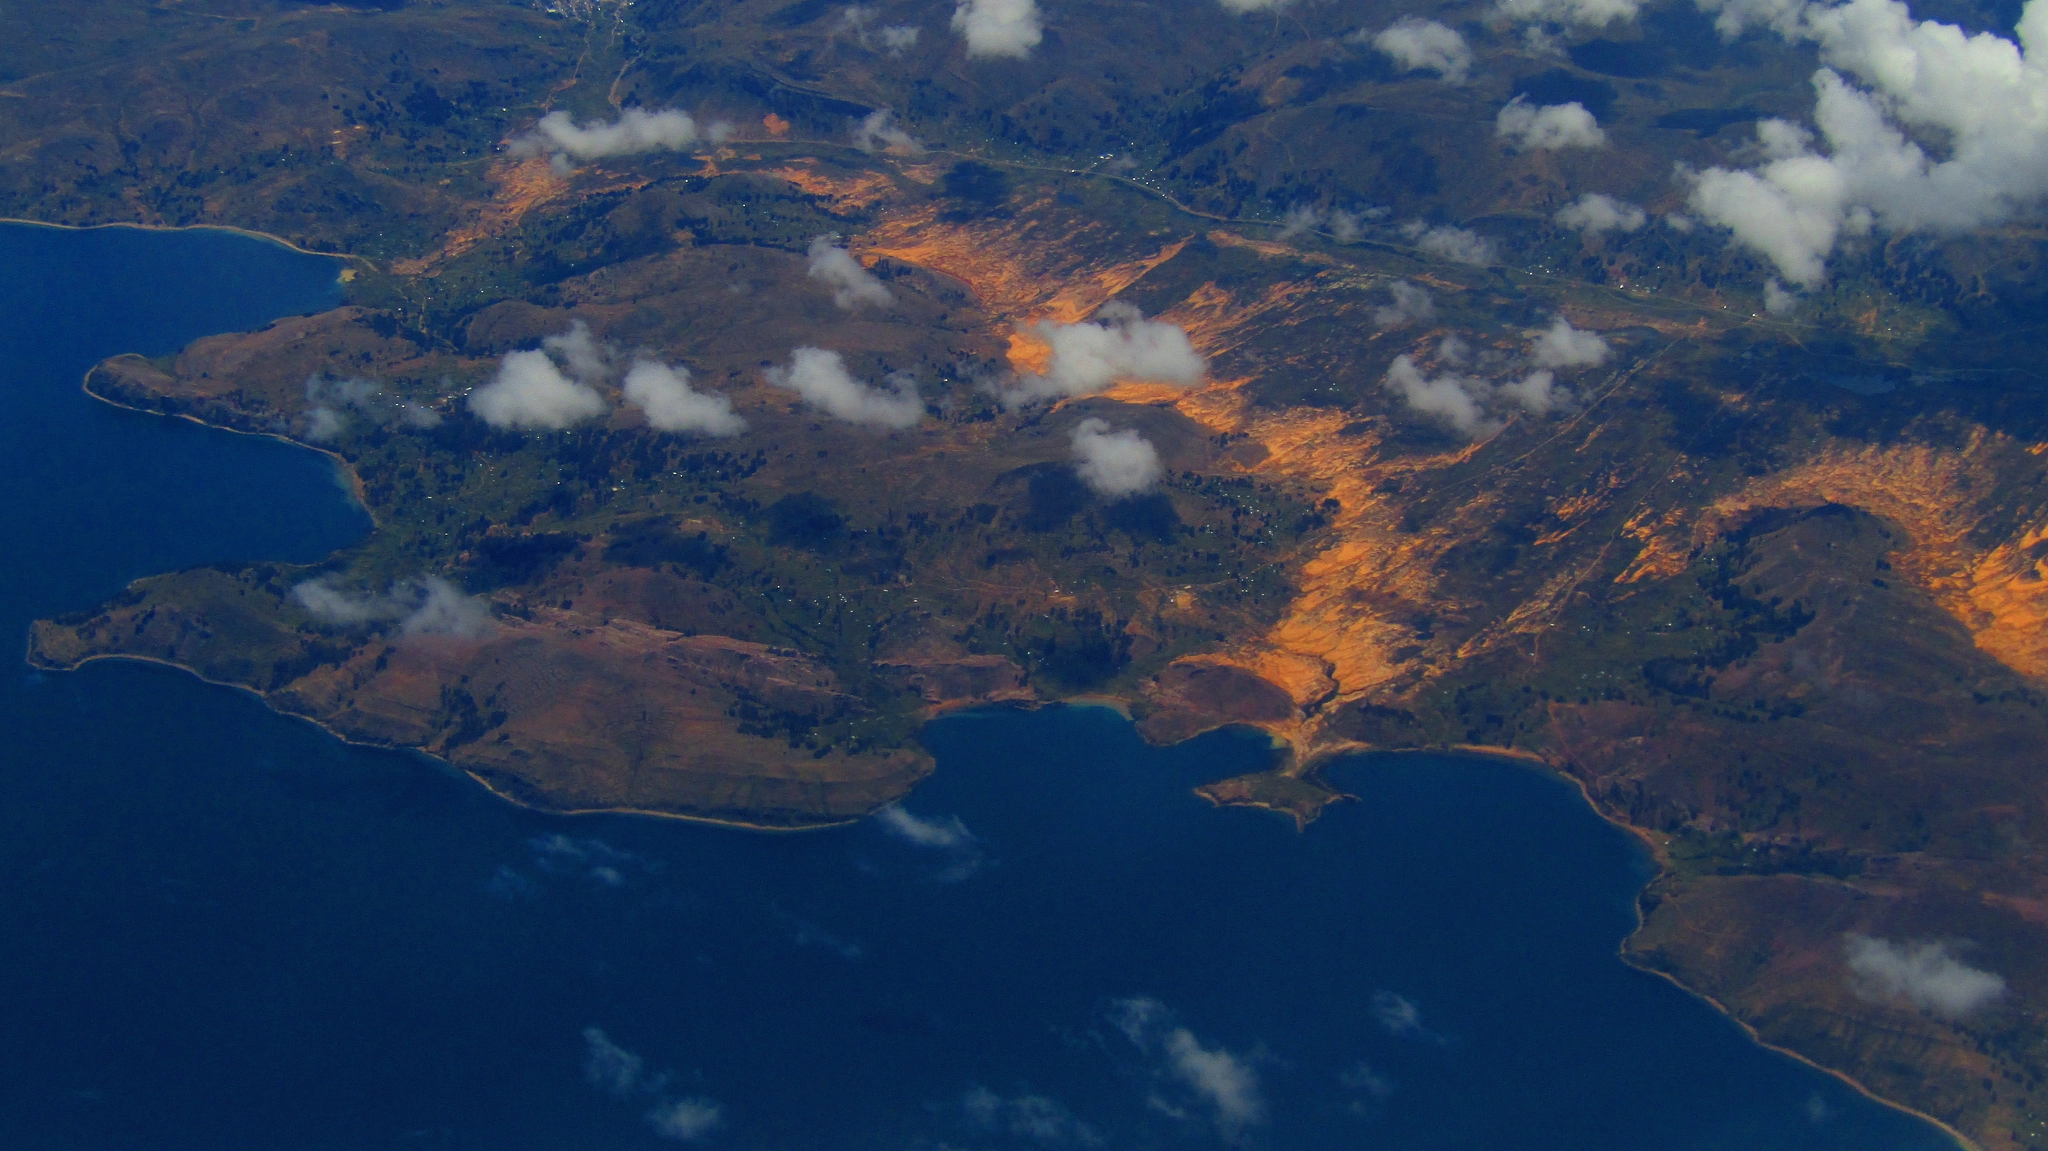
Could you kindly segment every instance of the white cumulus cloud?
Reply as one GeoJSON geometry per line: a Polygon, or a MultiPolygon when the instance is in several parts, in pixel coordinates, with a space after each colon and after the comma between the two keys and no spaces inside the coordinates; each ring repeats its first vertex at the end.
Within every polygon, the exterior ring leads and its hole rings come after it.
{"type": "Polygon", "coordinates": [[[1436,420],[1468,438],[1483,438],[1499,431],[1516,411],[1539,417],[1574,407],[1577,398],[1556,378],[1559,371],[1603,364],[1611,350],[1599,334],[1574,328],[1560,316],[1549,327],[1525,332],[1530,343],[1525,356],[1471,355],[1461,341],[1447,337],[1437,348],[1434,376],[1413,354],[1398,356],[1386,374],[1386,382],[1412,410],[1436,420]]]}
{"type": "Polygon", "coordinates": [[[577,319],[568,332],[543,339],[541,349],[508,353],[501,361],[499,370],[490,382],[472,392],[467,403],[473,413],[495,427],[562,428],[603,415],[608,407],[591,385],[611,376],[610,350],[595,341],[587,324],[577,319]]]}
{"type": "Polygon", "coordinates": [[[988,57],[1027,58],[1043,37],[1041,16],[1035,0],[960,0],[951,21],[951,27],[965,39],[968,58],[988,57]]]}
{"type": "Polygon", "coordinates": [[[1393,303],[1373,309],[1373,321],[1377,327],[1388,329],[1431,320],[1435,317],[1434,304],[1427,290],[1413,283],[1403,280],[1388,284],[1393,303]]]}
{"type": "Polygon", "coordinates": [[[355,378],[333,379],[317,374],[308,378],[305,385],[306,398],[314,405],[305,412],[303,438],[314,443],[328,442],[341,435],[357,415],[379,424],[394,424],[411,429],[428,429],[439,425],[442,417],[433,410],[408,401],[394,401],[387,397],[378,381],[355,378]]]}
{"type": "Polygon", "coordinates": [[[469,407],[478,417],[493,426],[560,429],[604,414],[608,406],[595,390],[568,377],[544,351],[534,350],[507,353],[491,382],[473,391],[469,398],[469,407]]]}
{"type": "Polygon", "coordinates": [[[1595,332],[1574,328],[1564,316],[1555,317],[1550,327],[1524,332],[1531,340],[1530,358],[1539,368],[1563,368],[1596,366],[1605,362],[1611,350],[1605,340],[1595,332]]]}
{"type": "Polygon", "coordinates": [[[866,153],[887,152],[902,155],[922,155],[925,150],[924,146],[900,126],[894,123],[892,110],[883,107],[854,122],[851,138],[853,146],[866,153]]]}
{"type": "Polygon", "coordinates": [[[958,816],[922,817],[912,814],[895,803],[875,812],[875,819],[891,834],[915,846],[937,849],[950,850],[971,846],[977,841],[958,816]]]}
{"type": "Polygon", "coordinates": [[[484,639],[496,629],[487,602],[464,594],[447,581],[434,576],[395,582],[386,593],[358,593],[342,589],[333,577],[324,576],[298,583],[292,590],[293,598],[314,618],[332,625],[396,624],[399,633],[409,636],[442,635],[468,639],[484,639]]]}
{"type": "Polygon", "coordinates": [[[1444,81],[1463,82],[1469,76],[1474,54],[1462,35],[1447,25],[1410,15],[1403,17],[1371,38],[1372,46],[1395,61],[1405,71],[1424,70],[1437,72],[1444,81]]]}
{"type": "Polygon", "coordinates": [[[1449,225],[1428,226],[1418,220],[1402,227],[1402,232],[1425,254],[1444,260],[1482,266],[1497,262],[1497,255],[1490,240],[1471,230],[1449,225]]]}
{"type": "Polygon", "coordinates": [[[914,25],[876,25],[878,10],[871,6],[855,4],[843,9],[840,29],[853,35],[858,43],[867,48],[877,42],[887,54],[894,58],[915,45],[920,37],[920,29],[914,25]]]}
{"type": "Polygon", "coordinates": [[[1555,105],[1533,105],[1524,97],[1518,96],[1500,109],[1496,119],[1496,134],[1523,151],[1602,147],[1606,141],[1605,134],[1589,111],[1576,101],[1555,105]]]}
{"type": "Polygon", "coordinates": [[[1088,418],[1076,426],[1072,438],[1072,449],[1077,475],[1094,491],[1114,500],[1149,490],[1163,474],[1156,448],[1136,430],[1110,431],[1110,425],[1100,418],[1088,418]]]}
{"type": "Polygon", "coordinates": [[[1411,409],[1436,419],[1469,438],[1482,438],[1498,431],[1503,423],[1487,414],[1485,405],[1494,392],[1491,381],[1449,370],[1430,378],[1410,354],[1396,357],[1386,376],[1387,383],[1400,394],[1411,409]]]}
{"type": "Polygon", "coordinates": [[[1609,231],[1633,232],[1642,228],[1647,223],[1647,216],[1640,207],[1601,193],[1587,193],[1557,212],[1555,218],[1561,226],[1589,234],[1598,234],[1609,231]]]}
{"type": "Polygon", "coordinates": [[[1496,386],[1495,396],[1535,416],[1544,416],[1573,402],[1569,390],[1557,384],[1554,371],[1540,369],[1496,386]]]}
{"type": "Polygon", "coordinates": [[[427,577],[419,583],[422,591],[415,606],[399,622],[401,632],[407,635],[442,635],[468,639],[482,639],[496,629],[486,602],[478,597],[465,595],[448,582],[437,577],[427,577]]]}
{"type": "Polygon", "coordinates": [[[614,122],[590,121],[578,126],[570,112],[559,110],[542,117],[532,129],[507,141],[508,152],[520,158],[548,154],[557,169],[566,170],[572,163],[611,156],[659,151],[684,151],[703,143],[720,144],[729,133],[729,126],[719,122],[703,127],[687,113],[676,109],[654,111],[629,107],[614,122]]]}
{"type": "Polygon", "coordinates": [[[1103,1146],[1103,1141],[1099,1134],[1058,1101],[1047,1096],[1027,1092],[1011,1097],[1004,1097],[985,1087],[975,1086],[962,1097],[962,1110],[975,1126],[990,1133],[1006,1132],[1049,1145],[1103,1146]]]}
{"type": "MultiPolygon", "coordinates": [[[[1378,990],[1371,998],[1371,1008],[1376,1022],[1392,1036],[1440,1046],[1446,1043],[1445,1038],[1424,1025],[1420,1006],[1413,1001],[1389,990],[1378,990]]],[[[1371,1093],[1382,1099],[1391,1088],[1382,1081],[1374,1085],[1370,1069],[1361,1065],[1360,1070],[1365,1072],[1366,1080],[1362,1085],[1371,1093]]]]}
{"type": "Polygon", "coordinates": [[[980,869],[984,860],[981,842],[957,816],[931,817],[916,816],[896,803],[875,812],[876,819],[889,834],[915,847],[944,853],[950,862],[935,876],[940,882],[956,883],[966,879],[980,869]]]}
{"type": "Polygon", "coordinates": [[[1385,208],[1371,208],[1358,212],[1339,209],[1326,209],[1312,204],[1299,204],[1290,208],[1283,216],[1279,239],[1286,240],[1310,231],[1326,231],[1340,242],[1349,242],[1358,238],[1362,231],[1363,221],[1386,214],[1385,208]]]}
{"type": "Polygon", "coordinates": [[[1592,27],[1604,26],[1615,21],[1632,19],[1641,8],[1641,0],[1500,0],[1495,10],[1501,17],[1514,22],[1535,24],[1582,25],[1592,27]]]}
{"type": "MultiPolygon", "coordinates": [[[[662,1094],[671,1080],[669,1073],[651,1073],[643,1058],[611,1040],[603,1030],[592,1025],[582,1032],[585,1043],[584,1071],[586,1080],[599,1091],[618,1099],[662,1094]]],[[[659,1098],[644,1115],[658,1136],[684,1142],[702,1141],[724,1123],[722,1105],[703,1097],[659,1098]]]]}
{"type": "Polygon", "coordinates": [[[658,1136],[683,1142],[697,1142],[703,1140],[723,1123],[723,1109],[721,1105],[708,1099],[695,1097],[659,1101],[645,1116],[658,1136]]]}
{"type": "Polygon", "coordinates": [[[1867,998],[1901,1000],[1946,1018],[1958,1018],[1973,1013],[2002,997],[2008,989],[2005,980],[1997,974],[1970,967],[1952,955],[1948,944],[1940,941],[1894,942],[1853,933],[1845,936],[1845,949],[1857,992],[1867,998]]]}
{"type": "Polygon", "coordinates": [[[575,319],[567,332],[544,338],[541,348],[558,358],[576,380],[588,384],[609,378],[612,371],[613,348],[597,341],[587,323],[575,319]]]}
{"type": "Polygon", "coordinates": [[[716,437],[736,436],[746,429],[747,422],[735,412],[729,398],[721,394],[698,392],[691,387],[689,370],[680,365],[671,366],[645,359],[635,361],[624,378],[623,391],[627,402],[641,408],[649,425],[658,430],[669,432],[690,432],[716,437]]]}
{"type": "Polygon", "coordinates": [[[854,309],[863,304],[886,306],[894,299],[886,286],[845,248],[838,246],[836,236],[828,234],[815,237],[808,247],[808,275],[826,284],[833,289],[835,303],[841,308],[854,309]]]}
{"type": "Polygon", "coordinates": [[[1227,1141],[1236,1142],[1248,1128],[1264,1123],[1267,1111],[1257,1072],[1251,1061],[1222,1047],[1207,1046],[1187,1028],[1175,1025],[1167,1008],[1157,999],[1141,997],[1119,1001],[1112,1007],[1111,1020],[1135,1046],[1157,1060],[1165,1074],[1188,1090],[1210,1114],[1219,1132],[1227,1141]]]}
{"type": "MultiPolygon", "coordinates": [[[[642,1058],[613,1042],[602,1029],[592,1026],[582,1032],[586,1047],[584,1063],[585,1078],[592,1086],[609,1095],[623,1098],[640,1092],[647,1081],[647,1072],[642,1058]]],[[[658,1090],[661,1083],[655,1082],[652,1089],[658,1090]]]]}
{"type": "Polygon", "coordinates": [[[1155,382],[1185,387],[1198,383],[1207,367],[1181,327],[1162,321],[1146,320],[1137,308],[1116,300],[1102,306],[1091,321],[1069,324],[1041,321],[1031,330],[1051,348],[1051,361],[1044,375],[1020,377],[1015,388],[1005,394],[1005,401],[1012,404],[1056,397],[1085,395],[1104,390],[1117,381],[1155,382]]]}
{"type": "Polygon", "coordinates": [[[924,417],[924,405],[912,382],[897,378],[889,390],[873,387],[851,376],[840,353],[806,346],[793,351],[790,366],[769,368],[764,376],[771,385],[795,392],[807,403],[839,419],[858,424],[896,429],[912,427],[924,417]]]}
{"type": "Polygon", "coordinates": [[[1765,23],[1790,40],[1816,43],[1823,66],[1814,76],[1818,140],[1798,126],[1772,119],[1757,126],[1764,162],[1751,169],[1709,168],[1695,178],[1691,206],[1703,219],[1731,230],[1738,242],[1770,258],[1786,280],[1806,288],[1817,285],[1840,238],[1870,230],[1956,232],[2002,223],[2037,210],[2048,191],[2048,0],[2028,0],[2013,41],[1989,32],[1967,35],[1958,27],[1932,20],[1914,21],[1907,6],[1894,0],[1854,0],[1836,5],[1795,3],[1790,0],[1742,0],[1701,5],[1720,12],[1718,23],[1731,36],[1751,23],[1765,23]]]}

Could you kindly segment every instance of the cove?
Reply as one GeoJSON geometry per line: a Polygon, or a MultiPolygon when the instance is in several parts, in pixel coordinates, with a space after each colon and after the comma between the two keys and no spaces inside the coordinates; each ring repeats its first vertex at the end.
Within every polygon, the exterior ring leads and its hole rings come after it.
{"type": "MultiPolygon", "coordinates": [[[[0,1146],[32,1148],[647,1148],[680,1145],[771,1149],[1157,1147],[1918,1151],[1953,1146],[1940,1131],[1755,1043],[1706,1005],[1617,958],[1648,863],[1633,839],[1598,819],[1568,784],[1508,762],[1430,755],[1350,757],[1332,779],[1358,796],[1303,833],[1258,812],[1209,808],[1189,788],[1265,765],[1264,741],[1228,731],[1156,749],[1106,709],[986,710],[939,719],[924,733],[940,767],[892,816],[813,833],[773,836],[629,816],[551,817],[515,809],[422,757],[357,748],[167,667],[110,663],[44,676],[18,664],[0,680],[0,1067],[0,1146]]],[[[140,575],[208,562],[313,559],[360,536],[368,525],[318,453],[99,405],[77,389],[87,366],[112,352],[166,353],[199,336],[337,304],[336,262],[226,233],[0,228],[0,424],[10,562],[0,568],[0,622],[19,638],[32,618],[88,607],[140,575]]]]}

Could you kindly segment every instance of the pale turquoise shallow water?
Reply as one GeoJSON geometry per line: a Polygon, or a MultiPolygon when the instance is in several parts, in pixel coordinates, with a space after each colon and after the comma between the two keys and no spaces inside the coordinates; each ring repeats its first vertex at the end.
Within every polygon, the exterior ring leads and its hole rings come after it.
{"type": "MultiPolygon", "coordinates": [[[[1562,783],[1505,763],[1429,756],[1356,758],[1337,777],[1363,798],[1302,833],[1255,812],[1210,810],[1188,788],[1262,764],[1260,742],[1223,734],[1156,750],[1108,711],[983,712],[944,719],[925,734],[941,766],[904,809],[972,839],[921,848],[875,824],[782,837],[623,817],[557,819],[515,810],[417,757],[356,749],[167,668],[110,664],[45,676],[16,663],[0,697],[0,1148],[616,1148],[673,1146],[647,1117],[658,1109],[717,1106],[706,1147],[822,1149],[1049,1146],[1744,1151],[1946,1148],[1938,1132],[1753,1044],[1704,1005],[1615,958],[1646,861],[1562,783]],[[641,1061],[637,1074],[590,1077],[591,1028],[641,1061]]],[[[0,227],[0,456],[9,562],[0,566],[0,625],[19,638],[31,618],[92,605],[138,575],[222,559],[314,559],[367,529],[319,455],[97,405],[76,390],[83,368],[114,351],[167,352],[196,336],[334,304],[336,264],[223,233],[67,232],[0,227]]]]}

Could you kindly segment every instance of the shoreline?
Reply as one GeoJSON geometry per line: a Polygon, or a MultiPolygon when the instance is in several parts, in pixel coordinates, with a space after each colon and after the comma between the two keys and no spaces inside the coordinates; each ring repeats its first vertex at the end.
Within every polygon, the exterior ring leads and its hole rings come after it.
{"type": "MultiPolygon", "coordinates": [[[[1627,951],[1627,944],[1645,925],[1640,895],[1669,869],[1662,848],[1649,831],[1611,816],[1597,803],[1585,781],[1534,752],[1523,752],[1499,757],[1524,762],[1535,761],[1574,786],[1589,809],[1603,821],[1641,839],[1658,870],[1629,903],[1634,925],[1616,946],[1616,957],[1627,967],[1662,980],[1731,1021],[1756,1045],[1784,1056],[1838,1081],[1864,1098],[1883,1107],[1922,1120],[1946,1134],[1963,1151],[1983,1151],[1981,1145],[1943,1120],[1876,1092],[1845,1071],[1830,1067],[1798,1052],[1764,1039],[1756,1028],[1715,997],[1690,986],[1672,974],[1650,968],[1635,960],[1627,951]]],[[[1488,754],[1476,749],[1471,754],[1488,754]]]]}
{"type": "Polygon", "coordinates": [[[106,223],[79,225],[16,217],[0,217],[0,225],[18,225],[70,231],[92,231],[110,229],[169,232],[190,231],[217,231],[230,233],[280,246],[296,253],[367,266],[374,270],[376,264],[366,257],[348,253],[317,251],[303,247],[274,234],[228,224],[203,224],[181,225],[150,224],[133,221],[114,221],[106,223]]]}
{"type": "Polygon", "coordinates": [[[331,461],[338,475],[345,478],[351,498],[369,520],[372,531],[383,526],[367,503],[365,485],[351,463],[337,452],[298,440],[282,433],[246,430],[213,423],[187,413],[167,412],[135,406],[106,396],[93,390],[89,383],[101,364],[96,364],[84,373],[79,385],[80,391],[91,399],[116,409],[163,418],[182,420],[200,427],[231,434],[272,440],[323,455],[331,461]]]}
{"type": "Polygon", "coordinates": [[[212,679],[186,666],[160,657],[122,653],[89,655],[68,666],[36,659],[32,647],[24,656],[24,664],[39,672],[73,673],[100,662],[152,665],[173,670],[209,686],[227,688],[252,697],[273,715],[307,724],[348,747],[420,757],[447,771],[474,781],[486,794],[521,810],[553,817],[575,817],[621,815],[672,820],[749,832],[799,833],[851,825],[868,815],[813,824],[774,825],[636,808],[563,809],[535,806],[503,793],[472,772],[439,755],[417,747],[352,739],[312,716],[285,711],[273,705],[265,693],[244,684],[212,679]]]}
{"type": "Polygon", "coordinates": [[[1758,1030],[1717,998],[1687,985],[1674,975],[1645,966],[1630,956],[1626,945],[1645,925],[1640,895],[1669,869],[1660,845],[1650,831],[1609,815],[1594,799],[1585,781],[1540,753],[1523,748],[1500,748],[1469,744],[1428,747],[1393,748],[1354,744],[1347,747],[1316,751],[1304,775],[1320,771],[1331,762],[1348,754],[1452,756],[1500,760],[1562,779],[1572,785],[1590,811],[1602,821],[1641,840],[1657,871],[1635,892],[1629,903],[1634,924],[1616,945],[1615,957],[1629,969],[1660,979],[1735,1024],[1752,1043],[1830,1077],[1876,1105],[1926,1122],[1953,1140],[1961,1151],[1984,1151],[1980,1144],[1943,1120],[1873,1091],[1849,1073],[1823,1064],[1803,1054],[1764,1039],[1758,1030]]]}
{"type": "MultiPolygon", "coordinates": [[[[1640,899],[1642,892],[1669,869],[1663,850],[1649,831],[1611,816],[1596,802],[1585,781],[1542,754],[1528,749],[1456,744],[1439,747],[1383,748],[1350,740],[1305,752],[1279,733],[1256,725],[1220,724],[1186,738],[1234,725],[1263,731],[1276,748],[1294,755],[1299,778],[1314,778],[1333,761],[1352,754],[1429,754],[1491,758],[1546,772],[1570,782],[1595,817],[1638,838],[1649,853],[1657,871],[1629,900],[1635,924],[1616,945],[1616,958],[1630,968],[1662,979],[1734,1023],[1752,1042],[1831,1077],[1876,1104],[1927,1122],[1948,1136],[1963,1151],[1983,1151],[1973,1139],[1938,1118],[1878,1094],[1846,1072],[1826,1066],[1802,1054],[1763,1039],[1754,1027],[1712,996],[1692,988],[1670,974],[1645,967],[1628,956],[1627,944],[1645,925],[1640,899]]],[[[500,792],[473,773],[422,749],[352,741],[316,719],[281,711],[271,705],[263,693],[242,685],[213,680],[174,662],[149,656],[102,655],[88,657],[69,669],[28,661],[30,666],[52,670],[74,670],[96,660],[131,660],[175,668],[205,683],[235,688],[255,696],[269,711],[308,722],[346,745],[417,754],[470,778],[490,794],[523,810],[558,816],[625,815],[664,819],[749,832],[796,833],[848,826],[874,814],[813,824],[773,825],[631,808],[559,809],[537,807],[500,792]]],[[[379,523],[365,501],[363,483],[353,467],[337,453],[276,433],[248,431],[217,425],[188,414],[152,411],[110,399],[89,388],[94,365],[81,380],[80,390],[93,399],[116,408],[178,419],[229,433],[273,439],[325,455],[348,480],[351,496],[376,528],[379,523]]],[[[925,721],[982,708],[1071,706],[1103,708],[1136,725],[1128,701],[1115,696],[1087,695],[1064,699],[995,700],[938,707],[925,721]]],[[[303,252],[285,241],[258,233],[247,233],[303,252]]],[[[31,223],[49,227],[76,227],[0,219],[0,223],[31,223]]],[[[131,224],[107,224],[93,227],[150,227],[131,224]]]]}
{"type": "MultiPolygon", "coordinates": [[[[553,817],[626,816],[659,819],[742,832],[788,835],[852,826],[874,813],[812,824],[775,825],[637,808],[558,809],[535,806],[501,792],[475,773],[433,753],[418,748],[353,740],[313,717],[284,711],[272,705],[264,693],[242,684],[212,679],[180,664],[160,657],[125,654],[91,655],[67,666],[37,660],[31,647],[23,661],[38,671],[73,672],[100,661],[154,665],[174,670],[207,685],[230,688],[252,697],[274,715],[307,723],[346,746],[416,756],[472,781],[485,793],[520,810],[553,817]]],[[[1647,883],[1629,900],[1634,926],[1616,943],[1615,958],[1632,970],[1658,978],[1732,1022],[1753,1043],[1828,1076],[1877,1105],[1926,1122],[1952,1139],[1961,1151],[1983,1151],[1980,1145],[1946,1122],[1874,1091],[1849,1074],[1762,1038],[1757,1029],[1712,996],[1691,987],[1673,975],[1643,966],[1628,955],[1626,944],[1644,925],[1639,898],[1647,883]]],[[[1431,754],[1501,760],[1529,770],[1538,769],[1571,782],[1596,818],[1645,840],[1661,872],[1664,866],[1647,831],[1610,817],[1596,805],[1582,781],[1533,752],[1455,744],[1452,748],[1380,748],[1358,745],[1319,753],[1312,760],[1318,769],[1331,761],[1352,754],[1408,755],[1431,754]]],[[[1116,712],[1128,721],[1127,712],[1109,697],[1089,696],[1066,700],[1042,701],[1027,710],[1063,706],[1088,707],[1116,712]]],[[[979,707],[1004,708],[1004,701],[955,709],[948,714],[963,714],[979,707]]]]}

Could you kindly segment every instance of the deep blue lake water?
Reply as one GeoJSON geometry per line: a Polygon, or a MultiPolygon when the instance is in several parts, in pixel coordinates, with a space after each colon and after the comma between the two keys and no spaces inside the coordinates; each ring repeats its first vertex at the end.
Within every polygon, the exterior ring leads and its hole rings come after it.
{"type": "MultiPolygon", "coordinates": [[[[925,735],[941,766],[892,820],[780,837],[629,817],[553,818],[515,809],[419,757],[357,749],[164,667],[108,664],[42,676],[15,662],[0,687],[0,1147],[29,1149],[636,1148],[680,1145],[813,1151],[1017,1147],[1735,1151],[1911,1151],[1951,1146],[1937,1131],[1756,1045],[1703,1004],[1616,958],[1647,864],[1565,784],[1510,764],[1435,756],[1357,757],[1336,773],[1364,802],[1339,807],[1305,834],[1260,813],[1209,809],[1188,788],[1263,764],[1261,742],[1224,733],[1156,750],[1110,711],[979,712],[941,720],[925,735]]],[[[0,227],[0,530],[0,630],[20,638],[31,618],[91,606],[139,575],[218,560],[313,560],[367,530],[323,457],[281,443],[115,410],[77,390],[84,368],[116,351],[167,352],[198,336],[334,305],[336,263],[225,233],[71,232],[0,227]]]]}

